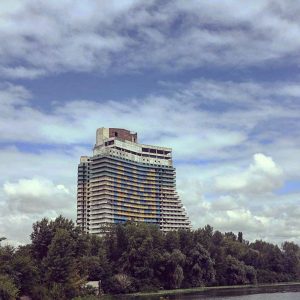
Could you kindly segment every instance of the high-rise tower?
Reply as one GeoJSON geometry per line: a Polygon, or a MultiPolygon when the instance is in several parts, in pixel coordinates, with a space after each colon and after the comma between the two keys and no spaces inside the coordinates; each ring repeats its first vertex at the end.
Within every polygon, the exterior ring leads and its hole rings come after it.
{"type": "Polygon", "coordinates": [[[103,226],[113,223],[125,222],[130,220],[157,224],[164,231],[182,228],[190,229],[190,223],[185,210],[176,192],[176,179],[175,170],[172,163],[172,149],[168,148],[141,144],[137,143],[137,134],[124,129],[114,128],[99,128],[96,133],[96,144],[93,151],[93,157],[81,156],[78,168],[77,213],[77,224],[85,231],[90,233],[101,234],[103,226]]]}

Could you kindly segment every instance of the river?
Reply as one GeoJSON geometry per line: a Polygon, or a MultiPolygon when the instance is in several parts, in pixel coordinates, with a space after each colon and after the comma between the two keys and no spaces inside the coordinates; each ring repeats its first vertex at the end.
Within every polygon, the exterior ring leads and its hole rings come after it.
{"type": "Polygon", "coordinates": [[[122,297],[118,296],[118,299],[127,300],[166,300],[164,299],[173,300],[195,300],[199,299],[214,300],[300,300],[300,285],[285,285],[283,286],[254,287],[248,288],[216,289],[208,290],[203,292],[199,292],[184,294],[169,295],[159,296],[155,295],[147,296],[124,296],[122,297]]]}

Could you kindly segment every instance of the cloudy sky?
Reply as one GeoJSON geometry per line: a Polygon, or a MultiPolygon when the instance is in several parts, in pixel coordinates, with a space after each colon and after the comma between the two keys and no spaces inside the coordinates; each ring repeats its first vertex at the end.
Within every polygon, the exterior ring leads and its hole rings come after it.
{"type": "Polygon", "coordinates": [[[285,239],[300,242],[300,77],[299,73],[300,55],[300,3],[292,0],[254,0],[250,1],[228,0],[193,1],[81,0],[11,0],[0,3],[0,234],[15,244],[28,242],[32,223],[44,217],[53,218],[60,214],[75,219],[76,209],[76,171],[80,156],[91,154],[95,138],[95,130],[99,127],[119,127],[138,131],[139,142],[172,147],[177,174],[178,191],[195,228],[209,224],[221,231],[242,231],[247,240],[263,239],[281,244],[285,239]]]}

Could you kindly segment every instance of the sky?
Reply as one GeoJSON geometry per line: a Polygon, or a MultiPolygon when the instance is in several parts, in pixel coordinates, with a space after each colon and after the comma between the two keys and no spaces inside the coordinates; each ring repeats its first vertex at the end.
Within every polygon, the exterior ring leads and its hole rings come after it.
{"type": "Polygon", "coordinates": [[[137,132],[140,143],[173,147],[173,160],[177,173],[177,190],[195,229],[210,224],[215,230],[241,232],[248,241],[260,239],[279,244],[286,240],[300,243],[300,67],[300,2],[291,0],[254,0],[250,1],[228,0],[190,1],[86,0],[12,0],[0,2],[0,234],[14,245],[28,243],[33,223],[45,217],[52,219],[61,214],[76,221],[76,193],[77,167],[81,155],[91,155],[97,127],[125,128],[137,132]]]}

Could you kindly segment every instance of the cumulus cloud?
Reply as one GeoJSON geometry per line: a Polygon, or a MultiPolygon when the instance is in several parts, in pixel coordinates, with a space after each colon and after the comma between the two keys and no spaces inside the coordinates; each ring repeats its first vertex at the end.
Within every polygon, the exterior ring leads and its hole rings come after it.
{"type": "Polygon", "coordinates": [[[261,153],[258,153],[253,156],[254,163],[249,166],[247,170],[233,174],[228,174],[220,176],[215,179],[215,185],[218,190],[223,191],[227,191],[249,193],[259,193],[272,192],[275,188],[279,188],[283,182],[283,173],[280,167],[277,166],[271,157],[269,157],[261,153]]]}
{"type": "Polygon", "coordinates": [[[75,219],[76,211],[76,197],[73,189],[71,190],[62,184],[54,184],[50,179],[39,177],[28,179],[20,179],[14,182],[6,182],[4,183],[0,193],[1,198],[0,223],[0,235],[7,237],[7,242],[16,246],[20,244],[28,242],[31,229],[33,223],[40,220],[45,217],[51,219],[56,217],[61,214],[69,218],[75,219]]]}
{"type": "Polygon", "coordinates": [[[288,56],[289,61],[299,63],[297,55],[300,45],[297,37],[300,31],[300,24],[296,13],[300,11],[299,3],[286,1],[258,0],[245,3],[238,1],[210,1],[206,3],[202,1],[147,1],[92,1],[44,1],[37,4],[31,1],[12,0],[8,6],[3,0],[0,5],[1,19],[0,39],[6,41],[0,45],[0,61],[4,67],[0,73],[6,77],[33,78],[54,72],[77,71],[87,71],[94,70],[100,72],[113,71],[120,72],[156,68],[167,70],[189,69],[209,65],[242,67],[264,63],[285,61],[288,56]]]}
{"type": "Polygon", "coordinates": [[[188,187],[185,191],[180,191],[181,198],[186,201],[187,210],[192,221],[194,228],[202,227],[209,224],[217,230],[238,232],[239,231],[246,231],[248,239],[253,240],[257,238],[263,238],[270,229],[269,224],[269,220],[272,220],[272,217],[267,218],[259,214],[252,211],[248,204],[249,199],[243,195],[220,195],[216,194],[213,196],[214,200],[213,201],[209,200],[205,193],[191,180],[189,183],[185,182],[188,187]]]}
{"type": "MultiPolygon", "coordinates": [[[[259,192],[250,194],[240,191],[239,194],[227,192],[223,193],[215,190],[213,194],[205,192],[205,186],[209,185],[209,177],[201,175],[202,172],[206,173],[211,166],[203,166],[198,168],[198,173],[190,172],[189,179],[182,179],[182,175],[178,173],[178,185],[180,195],[186,205],[190,217],[194,228],[202,227],[209,223],[216,230],[237,232],[242,231],[246,239],[253,241],[257,239],[262,239],[280,244],[285,240],[300,242],[299,237],[300,213],[297,207],[299,207],[299,194],[292,195],[262,194],[259,192]]],[[[219,167],[219,172],[222,168],[223,167],[219,167]]],[[[188,166],[186,170],[188,173],[188,166]]]]}
{"type": "Polygon", "coordinates": [[[76,221],[76,201],[77,165],[80,155],[91,150],[83,148],[73,148],[68,151],[61,149],[46,150],[34,153],[27,151],[22,151],[14,147],[0,148],[0,163],[4,171],[0,175],[0,235],[7,237],[9,243],[16,245],[20,243],[28,243],[33,223],[45,217],[52,219],[61,214],[76,221]]]}
{"type": "Polygon", "coordinates": [[[4,183],[3,189],[5,194],[8,198],[8,205],[11,210],[20,212],[25,213],[44,213],[48,210],[63,210],[67,209],[74,208],[74,195],[71,195],[70,191],[63,185],[56,185],[49,180],[42,178],[35,178],[31,179],[20,179],[16,182],[8,182],[4,183]]]}

